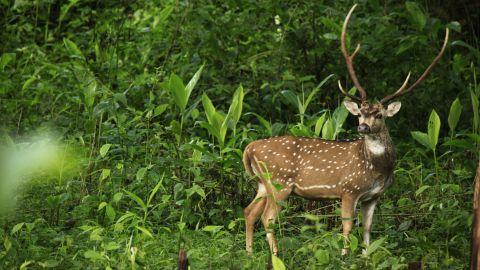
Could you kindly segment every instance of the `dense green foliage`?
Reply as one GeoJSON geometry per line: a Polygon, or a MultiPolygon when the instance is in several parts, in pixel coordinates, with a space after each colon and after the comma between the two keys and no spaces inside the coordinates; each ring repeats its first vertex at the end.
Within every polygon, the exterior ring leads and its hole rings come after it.
{"type": "MultiPolygon", "coordinates": [[[[2,153],[0,184],[0,268],[115,269],[133,268],[172,269],[176,267],[177,252],[181,246],[187,250],[192,269],[263,269],[270,256],[263,229],[255,230],[255,257],[248,257],[244,249],[243,209],[254,197],[256,185],[244,172],[241,162],[242,149],[252,140],[286,134],[320,137],[328,139],[355,137],[355,117],[348,117],[335,83],[338,79],[351,86],[339,47],[339,35],[344,17],[352,1],[288,1],[210,0],[102,1],[80,0],[60,1],[0,0],[0,81],[2,153]]],[[[278,223],[277,233],[280,244],[280,260],[274,259],[274,266],[284,264],[290,269],[405,269],[410,262],[420,262],[428,269],[464,269],[468,262],[473,173],[479,156],[480,136],[479,96],[480,51],[477,38],[480,16],[469,1],[444,2],[361,1],[349,27],[349,47],[361,41],[362,49],[355,61],[358,76],[371,97],[381,98],[399,87],[409,70],[415,80],[436,55],[443,40],[445,26],[450,28],[452,37],[444,57],[424,83],[403,99],[401,112],[387,123],[399,153],[394,185],[384,195],[374,217],[373,242],[364,257],[361,253],[361,228],[354,229],[348,256],[339,256],[343,241],[340,233],[339,204],[333,201],[309,202],[292,196],[286,203],[278,223]]]]}

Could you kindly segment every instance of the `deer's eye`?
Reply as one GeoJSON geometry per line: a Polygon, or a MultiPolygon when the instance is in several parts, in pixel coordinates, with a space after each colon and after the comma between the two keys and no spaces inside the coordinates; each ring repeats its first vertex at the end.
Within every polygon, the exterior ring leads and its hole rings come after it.
{"type": "Polygon", "coordinates": [[[377,119],[382,119],[383,115],[381,114],[376,114],[375,117],[377,119]]]}

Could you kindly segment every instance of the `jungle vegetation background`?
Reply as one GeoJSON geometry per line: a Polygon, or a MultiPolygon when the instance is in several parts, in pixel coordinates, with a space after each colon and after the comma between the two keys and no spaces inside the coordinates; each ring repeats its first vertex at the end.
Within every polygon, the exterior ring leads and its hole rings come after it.
{"type": "MultiPolygon", "coordinates": [[[[339,37],[342,23],[353,1],[296,1],[206,0],[184,1],[0,0],[0,117],[2,165],[0,181],[0,269],[171,269],[175,268],[179,247],[187,250],[191,269],[262,269],[270,257],[263,228],[256,230],[253,257],[248,257],[244,250],[243,208],[254,198],[256,183],[244,174],[241,162],[242,149],[252,140],[286,134],[334,139],[356,137],[356,118],[347,116],[337,86],[337,79],[352,87],[340,50],[339,37]]],[[[361,0],[349,26],[350,49],[359,41],[363,47],[355,62],[357,74],[371,97],[381,97],[399,88],[409,70],[417,79],[440,49],[446,27],[451,28],[451,39],[443,58],[425,82],[411,94],[403,98],[401,112],[387,123],[398,151],[395,183],[384,195],[374,217],[373,242],[364,257],[361,253],[361,230],[357,227],[349,244],[351,251],[346,257],[339,256],[343,243],[338,203],[333,201],[311,202],[292,196],[285,205],[276,228],[280,246],[279,260],[273,261],[279,270],[282,263],[289,269],[404,269],[411,265],[422,265],[426,269],[464,269],[468,264],[473,178],[479,154],[480,134],[479,97],[480,49],[479,45],[480,17],[478,1],[423,1],[361,0]]]]}

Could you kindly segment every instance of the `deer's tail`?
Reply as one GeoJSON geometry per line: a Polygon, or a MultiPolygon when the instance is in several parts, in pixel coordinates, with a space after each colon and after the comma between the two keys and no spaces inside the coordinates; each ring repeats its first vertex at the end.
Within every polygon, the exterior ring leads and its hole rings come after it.
{"type": "Polygon", "coordinates": [[[245,169],[250,176],[256,175],[255,174],[252,167],[252,160],[253,162],[251,155],[251,144],[248,144],[243,153],[243,162],[245,169]]]}

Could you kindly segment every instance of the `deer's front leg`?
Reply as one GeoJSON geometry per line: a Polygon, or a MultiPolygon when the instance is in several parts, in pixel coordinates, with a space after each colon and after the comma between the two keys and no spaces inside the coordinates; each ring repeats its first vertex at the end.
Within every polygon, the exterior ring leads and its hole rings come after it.
{"type": "Polygon", "coordinates": [[[346,196],[342,198],[342,202],[341,213],[343,229],[343,235],[345,239],[344,243],[344,247],[342,250],[342,255],[347,255],[348,251],[347,247],[349,234],[351,230],[353,227],[353,221],[355,214],[355,209],[357,200],[358,199],[347,196],[346,196]]]}
{"type": "MultiPolygon", "coordinates": [[[[363,242],[366,248],[368,246],[370,242],[370,235],[372,223],[373,215],[376,206],[377,200],[378,199],[374,199],[374,200],[363,202],[361,207],[363,219],[363,242]]],[[[361,252],[366,255],[366,250],[365,249],[361,252]]]]}

